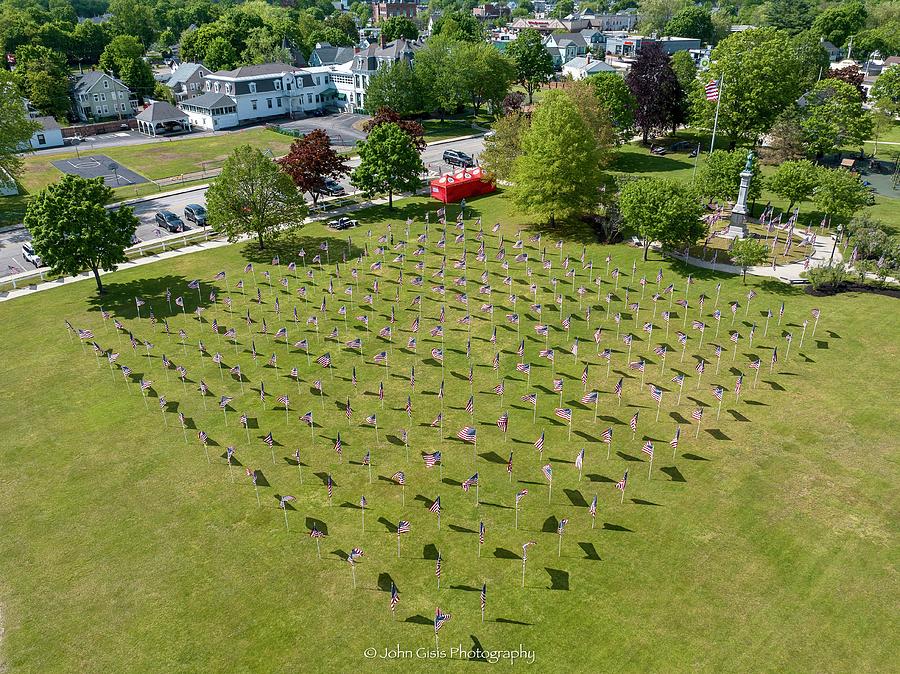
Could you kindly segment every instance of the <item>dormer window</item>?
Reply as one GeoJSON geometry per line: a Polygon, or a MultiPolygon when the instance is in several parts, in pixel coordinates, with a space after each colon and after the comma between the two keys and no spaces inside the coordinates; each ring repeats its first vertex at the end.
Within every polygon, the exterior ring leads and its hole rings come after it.
{"type": "Polygon", "coordinates": [[[302,79],[301,77],[297,77],[296,80],[296,84],[298,88],[302,88],[302,79]]]}
{"type": "Polygon", "coordinates": [[[231,92],[231,84],[227,83],[226,82],[225,89],[226,94],[230,94],[231,92]]]}
{"type": "Polygon", "coordinates": [[[206,81],[205,86],[206,90],[209,91],[211,90],[211,85],[209,81],[206,81]]]}
{"type": "Polygon", "coordinates": [[[257,87],[255,82],[251,82],[250,84],[249,82],[249,89],[250,93],[257,93],[257,87]]]}
{"type": "Polygon", "coordinates": [[[219,93],[220,89],[220,85],[217,81],[214,86],[214,91],[217,93],[219,93]]]}
{"type": "Polygon", "coordinates": [[[275,90],[280,91],[282,86],[282,84],[281,80],[275,80],[274,84],[275,90]]]}

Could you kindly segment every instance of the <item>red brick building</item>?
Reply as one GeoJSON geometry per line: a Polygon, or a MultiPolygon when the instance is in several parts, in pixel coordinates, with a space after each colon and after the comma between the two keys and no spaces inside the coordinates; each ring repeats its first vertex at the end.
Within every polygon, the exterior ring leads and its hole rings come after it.
{"type": "Polygon", "coordinates": [[[412,19],[416,17],[417,11],[417,6],[416,2],[409,2],[401,0],[382,0],[381,2],[372,2],[372,13],[373,23],[377,24],[390,18],[400,16],[412,19]]]}

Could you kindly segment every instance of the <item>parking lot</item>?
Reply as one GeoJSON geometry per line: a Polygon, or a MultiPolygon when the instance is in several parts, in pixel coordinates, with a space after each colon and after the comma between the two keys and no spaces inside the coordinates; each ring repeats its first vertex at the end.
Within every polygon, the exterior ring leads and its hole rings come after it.
{"type": "Polygon", "coordinates": [[[356,142],[365,138],[365,134],[352,126],[358,122],[366,120],[367,116],[349,113],[337,113],[318,117],[310,117],[292,121],[282,122],[281,126],[286,128],[295,129],[303,133],[308,133],[316,129],[324,129],[332,140],[332,145],[347,147],[355,146],[356,142]]]}

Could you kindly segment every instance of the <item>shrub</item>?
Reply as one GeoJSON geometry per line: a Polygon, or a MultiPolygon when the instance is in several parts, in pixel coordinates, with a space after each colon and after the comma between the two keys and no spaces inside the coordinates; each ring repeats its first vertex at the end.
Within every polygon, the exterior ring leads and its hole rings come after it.
{"type": "Polygon", "coordinates": [[[827,289],[836,289],[846,283],[848,276],[844,263],[835,263],[811,268],[807,273],[807,278],[814,290],[827,289]]]}

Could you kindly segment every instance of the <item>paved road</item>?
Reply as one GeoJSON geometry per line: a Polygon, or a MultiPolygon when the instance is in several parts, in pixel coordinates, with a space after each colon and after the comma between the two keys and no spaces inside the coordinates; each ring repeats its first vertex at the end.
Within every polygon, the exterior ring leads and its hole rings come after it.
{"type": "MultiPolygon", "coordinates": [[[[171,210],[182,218],[185,205],[194,203],[205,205],[205,186],[191,191],[172,195],[166,195],[141,201],[133,206],[134,211],[140,222],[136,235],[142,241],[148,241],[169,234],[166,230],[160,231],[155,224],[155,216],[158,211],[164,209],[171,210]]],[[[21,246],[23,242],[30,240],[30,236],[24,228],[15,228],[0,233],[0,277],[7,276],[34,269],[32,265],[23,259],[21,246]]],[[[477,137],[450,143],[443,143],[425,148],[422,158],[430,173],[442,173],[450,169],[442,161],[442,155],[444,151],[451,148],[463,151],[477,158],[483,148],[483,138],[477,137]]],[[[348,193],[354,191],[347,178],[341,181],[348,193]]],[[[354,159],[348,162],[351,169],[359,164],[359,159],[354,159]]]]}

